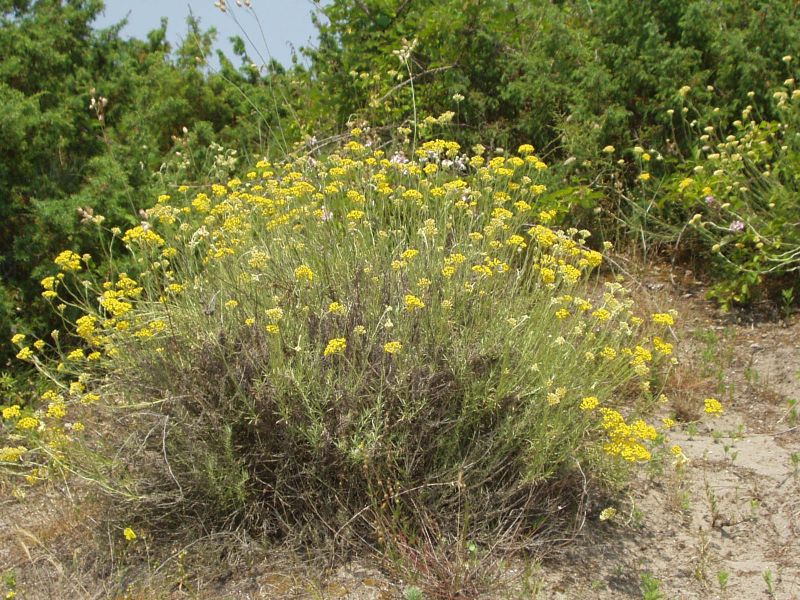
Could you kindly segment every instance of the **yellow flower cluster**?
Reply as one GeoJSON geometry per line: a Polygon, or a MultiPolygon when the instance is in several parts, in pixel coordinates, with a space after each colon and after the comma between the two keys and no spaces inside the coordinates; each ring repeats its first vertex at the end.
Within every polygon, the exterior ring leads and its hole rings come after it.
{"type": "Polygon", "coordinates": [[[268,319],[272,322],[277,323],[284,317],[284,312],[280,307],[277,307],[266,310],[266,315],[268,319]]]}
{"type": "Polygon", "coordinates": [[[343,354],[347,346],[345,338],[332,338],[328,343],[323,353],[325,357],[339,354],[343,354]]]}
{"type": "Polygon", "coordinates": [[[396,354],[401,351],[403,346],[401,342],[397,341],[389,341],[384,346],[384,352],[391,354],[396,354]]]}
{"type": "Polygon", "coordinates": [[[704,401],[704,409],[707,414],[714,415],[719,415],[723,413],[723,407],[719,400],[715,398],[706,398],[704,401]]]}
{"type": "Polygon", "coordinates": [[[122,239],[127,245],[135,242],[148,245],[163,246],[165,242],[163,238],[153,231],[152,229],[141,226],[137,226],[125,232],[122,239]]]}
{"type": "Polygon", "coordinates": [[[19,461],[27,450],[24,446],[10,447],[7,446],[0,448],[0,462],[14,463],[19,461]]]}
{"type": "Polygon", "coordinates": [[[33,351],[27,346],[19,350],[20,351],[16,354],[16,358],[20,360],[27,361],[32,359],[34,355],[33,351]]]}
{"type": "Polygon", "coordinates": [[[642,442],[654,440],[657,436],[655,428],[638,419],[631,425],[626,423],[624,417],[617,411],[611,408],[601,407],[602,421],[602,426],[605,430],[610,440],[604,445],[604,451],[613,456],[618,456],[629,462],[648,461],[651,457],[651,453],[642,442]]]}
{"type": "Polygon", "coordinates": [[[26,430],[36,429],[39,425],[39,420],[33,417],[29,416],[24,416],[17,422],[17,426],[19,429],[26,430]]]}
{"type": "Polygon", "coordinates": [[[297,280],[304,280],[311,284],[314,278],[314,274],[312,270],[306,265],[300,265],[295,269],[294,273],[297,280]]]}
{"type": "Polygon", "coordinates": [[[11,405],[13,406],[2,408],[2,414],[3,418],[7,420],[21,416],[20,405],[11,405]]]}
{"type": "Polygon", "coordinates": [[[81,256],[74,252],[69,250],[65,250],[58,255],[54,260],[54,262],[62,271],[69,272],[77,272],[82,269],[81,262],[81,256]]]}
{"type": "Polygon", "coordinates": [[[425,304],[421,299],[416,296],[411,294],[407,294],[404,299],[404,306],[407,311],[411,312],[425,308],[425,304]]]}
{"type": "Polygon", "coordinates": [[[343,315],[346,313],[346,309],[341,303],[334,301],[329,304],[328,308],[328,312],[332,314],[339,315],[343,315]]]}
{"type": "Polygon", "coordinates": [[[668,313],[657,313],[652,315],[652,319],[654,323],[666,326],[671,326],[675,323],[674,319],[672,315],[668,313]]]}

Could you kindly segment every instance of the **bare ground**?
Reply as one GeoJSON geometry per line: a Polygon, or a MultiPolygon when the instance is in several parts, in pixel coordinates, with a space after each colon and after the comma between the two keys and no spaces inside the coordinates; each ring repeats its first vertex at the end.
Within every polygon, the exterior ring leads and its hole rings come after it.
{"type": "MultiPolygon", "coordinates": [[[[669,275],[654,268],[642,277],[637,299],[645,308],[676,305],[682,318],[676,328],[682,364],[663,414],[676,413],[684,419],[673,431],[670,442],[679,444],[690,461],[680,470],[668,461],[641,474],[626,498],[618,499],[616,518],[602,523],[592,514],[580,537],[564,552],[542,563],[515,561],[504,566],[503,583],[486,592],[484,598],[597,599],[660,598],[681,599],[800,599],[800,425],[789,401],[800,400],[800,319],[749,324],[719,312],[705,300],[690,274],[669,275]],[[720,418],[702,417],[702,398],[719,397],[726,409],[720,418]]],[[[332,567],[259,546],[233,535],[201,538],[188,547],[166,548],[156,540],[139,540],[133,553],[107,528],[99,505],[62,485],[36,488],[23,500],[4,487],[0,507],[0,573],[15,573],[17,598],[128,598],[348,598],[354,600],[401,598],[405,585],[369,559],[332,567]]]]}

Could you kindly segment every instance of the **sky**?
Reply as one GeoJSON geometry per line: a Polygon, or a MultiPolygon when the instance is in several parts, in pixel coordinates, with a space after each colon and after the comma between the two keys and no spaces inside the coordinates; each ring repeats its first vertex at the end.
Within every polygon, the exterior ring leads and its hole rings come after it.
{"type": "MultiPolygon", "coordinates": [[[[117,23],[127,16],[128,24],[122,31],[123,36],[143,39],[148,32],[159,27],[161,16],[168,18],[167,38],[176,47],[186,32],[185,20],[190,10],[200,21],[201,29],[216,28],[218,33],[216,47],[223,50],[229,57],[233,58],[229,37],[238,35],[245,40],[251,58],[259,63],[271,57],[288,66],[291,61],[291,45],[299,50],[300,46],[316,44],[316,30],[311,21],[310,13],[318,6],[327,3],[310,0],[251,0],[252,7],[264,31],[263,38],[256,20],[248,9],[237,7],[234,0],[228,0],[228,15],[214,6],[214,0],[105,0],[105,12],[95,22],[95,27],[102,28],[117,23]],[[252,46],[232,16],[233,14],[252,41],[252,46]]],[[[233,62],[238,65],[238,59],[233,62]]]]}

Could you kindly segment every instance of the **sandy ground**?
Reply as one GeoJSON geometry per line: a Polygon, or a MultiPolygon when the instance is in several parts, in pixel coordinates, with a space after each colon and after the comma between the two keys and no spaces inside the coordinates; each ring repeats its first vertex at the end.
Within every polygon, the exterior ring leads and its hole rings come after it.
{"type": "MultiPolygon", "coordinates": [[[[505,567],[505,584],[484,594],[484,598],[599,599],[658,598],[681,599],[800,599],[800,414],[795,418],[789,400],[800,400],[800,317],[789,322],[741,323],[732,315],[723,315],[702,298],[702,289],[651,270],[636,294],[642,304],[678,307],[681,319],[676,329],[683,366],[665,414],[676,409],[691,421],[678,424],[670,440],[680,445],[689,461],[681,470],[669,463],[641,475],[626,498],[619,499],[617,517],[602,523],[594,515],[570,549],[542,563],[512,563],[505,567]],[[700,417],[703,397],[718,397],[726,407],[720,418],[700,417]]],[[[104,531],[102,515],[93,514],[88,501],[77,502],[60,485],[33,490],[25,501],[11,496],[6,488],[0,504],[0,574],[15,572],[17,598],[322,598],[379,599],[402,598],[404,586],[367,561],[327,569],[262,550],[236,538],[207,538],[189,548],[161,551],[158,561],[144,569],[147,551],[140,561],[122,561],[125,551],[110,533],[104,531]],[[220,561],[220,547],[242,546],[241,559],[220,561]]]]}

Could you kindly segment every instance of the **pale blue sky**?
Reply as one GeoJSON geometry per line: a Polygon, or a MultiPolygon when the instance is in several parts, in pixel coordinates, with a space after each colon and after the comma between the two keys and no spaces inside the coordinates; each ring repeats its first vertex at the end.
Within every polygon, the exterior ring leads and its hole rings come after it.
{"type": "Polygon", "coordinates": [[[229,14],[223,13],[214,6],[214,0],[105,0],[105,13],[95,22],[95,26],[101,28],[118,22],[128,15],[128,25],[122,31],[123,36],[143,39],[148,32],[158,27],[162,16],[168,18],[168,40],[175,46],[186,33],[185,20],[190,8],[193,14],[200,19],[202,29],[213,27],[218,30],[217,46],[232,58],[231,48],[228,38],[237,34],[245,40],[251,57],[258,63],[262,63],[259,53],[266,61],[271,56],[285,65],[289,65],[291,58],[290,44],[298,50],[302,46],[316,44],[316,30],[311,21],[310,13],[326,1],[317,3],[312,0],[252,0],[252,9],[258,17],[264,32],[263,38],[256,20],[248,9],[237,7],[235,0],[228,0],[229,14]],[[252,41],[252,47],[234,20],[234,15],[252,41]]]}

